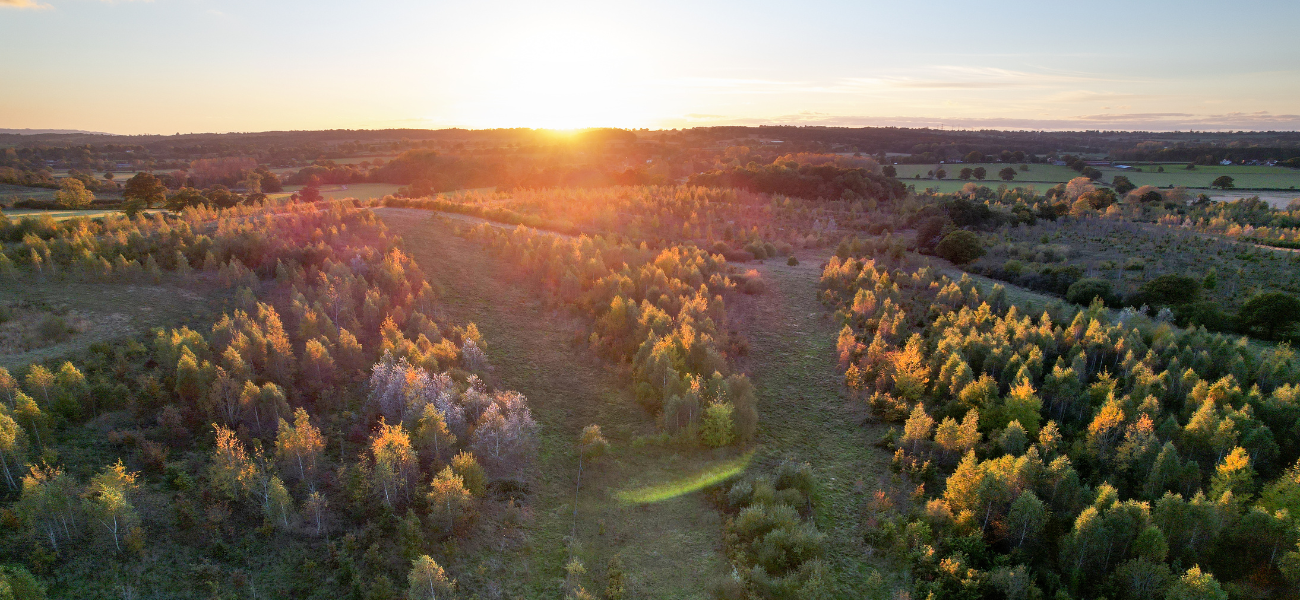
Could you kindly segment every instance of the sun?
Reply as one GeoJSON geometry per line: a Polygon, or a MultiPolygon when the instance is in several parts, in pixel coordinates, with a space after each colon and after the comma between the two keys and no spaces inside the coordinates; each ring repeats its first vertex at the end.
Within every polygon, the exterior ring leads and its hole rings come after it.
{"type": "Polygon", "coordinates": [[[552,129],[574,129],[605,126],[622,127],[643,126],[652,121],[655,93],[646,83],[642,72],[643,62],[617,39],[568,24],[560,26],[539,26],[480,57],[473,80],[481,89],[474,104],[458,107],[467,125],[474,127],[526,127],[552,129]]]}

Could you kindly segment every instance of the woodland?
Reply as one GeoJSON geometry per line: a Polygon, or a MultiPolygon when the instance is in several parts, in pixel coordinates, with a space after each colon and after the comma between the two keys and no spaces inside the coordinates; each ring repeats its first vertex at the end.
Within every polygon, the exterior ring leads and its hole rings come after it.
{"type": "MultiPolygon", "coordinates": [[[[711,128],[666,132],[592,130],[566,142],[536,131],[308,132],[104,140],[83,134],[31,137],[0,151],[5,184],[53,185],[50,166],[91,174],[130,152],[141,170],[124,185],[66,172],[56,187],[122,195],[117,207],[95,216],[0,216],[0,598],[744,598],[1283,599],[1300,590],[1300,357],[1300,204],[1278,207],[1248,196],[1224,203],[1177,188],[1140,187],[1084,172],[1054,187],[971,181],[954,193],[918,192],[886,153],[977,155],[1011,169],[1059,158],[1047,145],[1138,156],[1152,136],[870,129],[711,128]],[[99,335],[120,294],[172,294],[209,307],[99,335]],[[378,181],[401,184],[400,192],[373,199],[321,200],[316,185],[378,181]],[[274,185],[304,185],[290,196],[268,196],[274,185]]],[[[1288,160],[1298,150],[1290,136],[1202,134],[1163,142],[1288,160]]]]}

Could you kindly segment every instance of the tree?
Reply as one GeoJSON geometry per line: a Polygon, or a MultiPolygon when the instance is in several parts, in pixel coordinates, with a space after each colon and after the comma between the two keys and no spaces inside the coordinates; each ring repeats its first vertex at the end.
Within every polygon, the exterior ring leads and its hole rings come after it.
{"type": "Polygon", "coordinates": [[[1166,596],[1166,600],[1228,600],[1229,597],[1212,574],[1202,571],[1200,567],[1196,565],[1186,571],[1184,575],[1170,586],[1166,596]]]}
{"type": "Polygon", "coordinates": [[[314,183],[310,183],[299,191],[298,198],[300,202],[309,203],[319,202],[324,199],[319,190],[319,187],[314,183]]]}
{"type": "Polygon", "coordinates": [[[959,170],[959,179],[964,180],[968,180],[972,178],[973,174],[973,170],[969,167],[965,167],[959,170]]]}
{"type": "Polygon", "coordinates": [[[0,468],[2,468],[5,481],[12,491],[20,490],[20,479],[15,476],[15,472],[23,465],[26,452],[26,435],[17,422],[1,408],[0,411],[0,468]]]}
{"type": "Polygon", "coordinates": [[[1176,306],[1188,304],[1195,302],[1199,299],[1200,289],[1200,282],[1189,276],[1174,274],[1163,274],[1143,284],[1139,289],[1140,302],[1156,306],[1176,306]]]}
{"type": "Polygon", "coordinates": [[[104,529],[112,537],[116,550],[121,552],[121,536],[139,521],[139,517],[129,499],[128,494],[136,487],[136,474],[127,471],[120,458],[115,464],[107,466],[98,474],[92,478],[87,491],[87,507],[89,511],[104,529]]]}
{"type": "Polygon", "coordinates": [[[449,598],[455,589],[456,583],[454,579],[448,579],[445,570],[428,555],[422,555],[412,561],[412,567],[408,573],[408,588],[406,596],[408,600],[436,600],[440,598],[449,598]]]}
{"type": "Polygon", "coordinates": [[[178,191],[167,197],[164,206],[169,210],[175,212],[180,212],[186,208],[202,206],[207,203],[207,199],[202,192],[194,188],[188,187],[182,187],[178,191]]]}
{"type": "Polygon", "coordinates": [[[985,252],[979,238],[975,233],[964,230],[956,230],[951,232],[942,239],[936,247],[936,253],[941,257],[951,261],[956,264],[966,264],[982,256],[985,252]]]}
{"type": "Polygon", "coordinates": [[[984,157],[979,151],[972,150],[962,158],[966,163],[975,163],[982,162],[984,157]]]}
{"type": "Polygon", "coordinates": [[[700,438],[707,445],[715,448],[729,445],[735,438],[733,419],[734,408],[730,402],[713,402],[705,409],[700,428],[700,438]]]}
{"type": "Polygon", "coordinates": [[[934,174],[936,179],[944,179],[948,173],[944,169],[940,168],[935,171],[934,174]]]}
{"type": "Polygon", "coordinates": [[[1005,167],[999,171],[999,177],[1006,181],[1012,181],[1016,175],[1016,170],[1012,167],[1005,167]]]}
{"type": "Polygon", "coordinates": [[[1118,195],[1124,195],[1137,188],[1126,176],[1121,175],[1117,175],[1112,178],[1111,186],[1118,195]]]}
{"type": "Polygon", "coordinates": [[[324,514],[328,504],[323,495],[316,491],[312,491],[308,496],[303,507],[303,513],[312,519],[315,525],[315,530],[317,535],[321,535],[323,528],[324,514]]]}
{"type": "Polygon", "coordinates": [[[1258,294],[1246,302],[1239,314],[1240,323],[1247,329],[1262,331],[1267,338],[1274,339],[1300,321],[1300,299],[1284,292],[1272,291],[1258,294]]]}
{"type": "Polygon", "coordinates": [[[1095,298],[1101,298],[1104,303],[1111,304],[1115,301],[1112,285],[1109,281],[1097,278],[1083,278],[1070,285],[1064,298],[1069,302],[1083,306],[1089,306],[1095,298]]]}
{"type": "Polygon", "coordinates": [[[279,419],[276,443],[277,454],[281,460],[293,464],[300,476],[300,480],[307,483],[311,489],[315,489],[315,479],[316,463],[325,446],[324,440],[319,430],[311,424],[309,416],[305,409],[298,407],[294,414],[294,422],[291,426],[285,419],[279,419]]]}
{"type": "Polygon", "coordinates": [[[128,202],[135,201],[142,203],[144,208],[153,208],[155,204],[162,205],[166,200],[166,186],[153,174],[145,172],[140,172],[128,180],[123,189],[123,196],[128,202]]]}
{"type": "Polygon", "coordinates": [[[455,474],[461,477],[465,487],[471,494],[477,497],[482,497],[486,494],[487,476],[485,471],[477,461],[472,453],[463,451],[456,454],[451,461],[451,468],[455,474]]]}
{"type": "Polygon", "coordinates": [[[972,172],[973,177],[977,180],[984,180],[987,176],[987,172],[986,168],[982,167],[975,167],[972,172]]]}
{"type": "Polygon", "coordinates": [[[897,176],[897,169],[892,165],[885,165],[882,169],[882,174],[887,177],[894,178],[897,176]]]}
{"type": "Polygon", "coordinates": [[[207,468],[208,479],[212,486],[227,498],[233,500],[243,497],[251,490],[257,475],[257,465],[250,458],[243,444],[235,435],[234,431],[221,425],[213,424],[216,437],[214,449],[207,468]]]}
{"type": "Polygon", "coordinates": [[[451,467],[447,466],[435,476],[431,482],[427,498],[435,513],[451,528],[466,512],[472,505],[473,497],[470,491],[465,487],[463,478],[454,472],[451,467]]]}
{"type": "Polygon", "coordinates": [[[1222,175],[1213,180],[1210,187],[1227,190],[1234,187],[1234,179],[1227,175],[1222,175]]]}
{"type": "Polygon", "coordinates": [[[1022,547],[1027,541],[1032,545],[1037,536],[1047,524],[1048,518],[1048,513],[1044,504],[1032,490],[1024,490],[1012,505],[1007,518],[1007,524],[1011,540],[1015,543],[1016,547],[1022,547]]]}
{"type": "Polygon", "coordinates": [[[400,425],[387,425],[382,416],[380,422],[371,439],[370,450],[372,462],[371,476],[373,486],[388,507],[393,508],[405,491],[416,465],[416,454],[411,447],[409,438],[400,425]]]}
{"type": "Polygon", "coordinates": [[[94,193],[86,189],[84,182],[74,177],[69,177],[64,179],[59,191],[55,195],[56,204],[62,208],[73,209],[82,209],[90,207],[95,199],[94,193]]]}

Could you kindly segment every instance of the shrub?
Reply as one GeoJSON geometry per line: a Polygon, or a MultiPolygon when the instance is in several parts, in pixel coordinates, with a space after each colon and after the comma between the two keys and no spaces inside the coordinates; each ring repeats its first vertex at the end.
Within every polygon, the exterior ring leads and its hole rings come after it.
{"type": "Polygon", "coordinates": [[[792,266],[797,266],[799,263],[798,259],[794,256],[792,255],[788,258],[787,263],[787,265],[792,266]]]}
{"type": "Polygon", "coordinates": [[[969,231],[959,230],[950,233],[936,246],[936,254],[956,264],[966,264],[982,256],[985,252],[977,235],[969,231]]]}
{"type": "Polygon", "coordinates": [[[55,343],[64,341],[75,331],[62,316],[54,315],[49,315],[38,325],[38,333],[43,340],[50,343],[55,343]]]}
{"type": "Polygon", "coordinates": [[[1118,300],[1109,281],[1097,278],[1083,278],[1070,285],[1065,295],[1067,301],[1084,306],[1090,305],[1094,298],[1101,298],[1103,302],[1109,305],[1117,304],[1118,300]]]}
{"type": "Polygon", "coordinates": [[[1295,323],[1300,322],[1300,299],[1285,293],[1273,291],[1259,294],[1248,300],[1241,310],[1239,317],[1244,328],[1261,330],[1267,338],[1274,338],[1290,329],[1295,323]]]}
{"type": "Polygon", "coordinates": [[[1200,289],[1200,282],[1189,276],[1173,274],[1163,274],[1143,284],[1139,289],[1137,295],[1143,303],[1155,306],[1176,306],[1195,302],[1199,299],[1200,289]]]}

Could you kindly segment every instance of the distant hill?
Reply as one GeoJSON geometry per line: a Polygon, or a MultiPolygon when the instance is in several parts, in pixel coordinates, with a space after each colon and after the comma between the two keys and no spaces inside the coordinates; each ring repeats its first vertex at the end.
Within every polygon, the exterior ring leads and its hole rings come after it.
{"type": "Polygon", "coordinates": [[[21,135],[63,134],[83,134],[106,135],[115,135],[107,133],[82,130],[62,129],[20,129],[0,128],[0,134],[21,135]]]}

